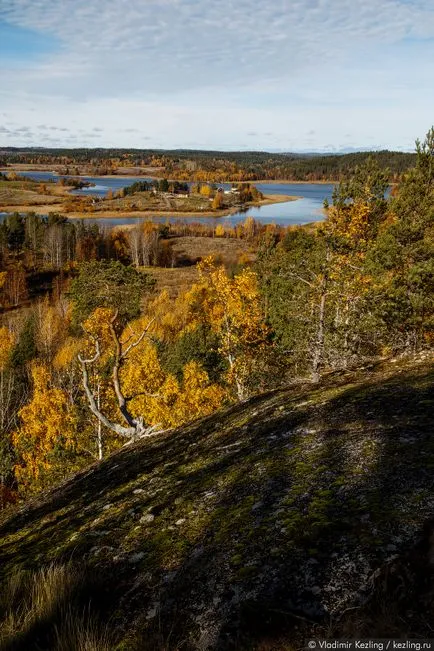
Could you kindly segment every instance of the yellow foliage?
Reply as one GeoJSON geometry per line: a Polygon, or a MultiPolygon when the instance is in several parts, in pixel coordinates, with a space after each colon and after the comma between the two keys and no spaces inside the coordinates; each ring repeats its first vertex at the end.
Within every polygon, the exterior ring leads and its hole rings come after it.
{"type": "Polygon", "coordinates": [[[169,375],[162,386],[158,396],[148,401],[148,407],[147,418],[153,424],[159,424],[165,427],[175,427],[195,419],[206,416],[220,407],[228,398],[227,393],[222,387],[216,384],[211,384],[207,373],[197,362],[193,361],[184,366],[182,380],[180,384],[173,375],[169,375]]]}
{"type": "Polygon", "coordinates": [[[341,238],[353,249],[363,249],[372,235],[373,219],[372,211],[369,205],[360,202],[356,202],[346,206],[338,208],[334,206],[330,207],[328,211],[326,225],[326,230],[331,233],[341,238]]]}
{"type": "Polygon", "coordinates": [[[207,258],[198,264],[200,280],[185,296],[185,301],[189,304],[191,317],[188,329],[194,329],[199,323],[207,323],[220,339],[220,353],[227,359],[230,369],[228,380],[236,386],[237,394],[240,399],[245,396],[245,385],[261,347],[265,345],[268,334],[268,328],[265,323],[258,287],[257,275],[251,269],[245,269],[233,278],[228,276],[223,266],[216,266],[212,258],[207,258]]]}
{"type": "Polygon", "coordinates": [[[224,200],[223,193],[221,192],[217,192],[214,197],[212,204],[212,208],[215,209],[222,209],[224,206],[224,200]]]}
{"type": "MultiPolygon", "coordinates": [[[[143,417],[148,424],[172,427],[210,413],[222,404],[227,397],[226,392],[222,387],[210,383],[208,375],[198,363],[192,362],[183,368],[183,376],[180,382],[172,375],[167,373],[161,366],[157,349],[150,338],[158,337],[159,341],[172,341],[185,330],[191,314],[190,303],[183,295],[175,300],[171,299],[167,292],[163,292],[148,304],[146,314],[127,325],[120,337],[123,354],[120,365],[119,377],[123,395],[127,398],[128,408],[134,417],[143,417]],[[139,340],[140,334],[148,327],[145,338],[139,340]]],[[[101,407],[102,411],[116,421],[119,417],[117,403],[114,396],[111,377],[101,373],[101,364],[106,362],[107,358],[101,357],[92,367],[91,384],[100,386],[102,400],[101,407]]],[[[100,341],[110,339],[110,349],[113,353],[113,342],[110,331],[107,327],[112,316],[111,311],[97,310],[89,318],[85,325],[86,330],[100,341]]],[[[59,368],[71,362],[75,353],[76,342],[70,340],[61,349],[55,359],[55,365],[59,368]]],[[[92,347],[93,342],[89,341],[88,348],[92,347]]]]}
{"type": "Polygon", "coordinates": [[[208,375],[197,362],[191,362],[184,367],[182,383],[179,383],[173,375],[165,373],[159,361],[157,349],[147,340],[143,345],[133,350],[121,372],[122,387],[126,396],[136,396],[129,403],[132,413],[136,416],[142,415],[149,424],[172,427],[210,413],[220,406],[227,396],[223,388],[215,384],[210,384],[208,375]]]}
{"type": "Polygon", "coordinates": [[[82,342],[79,340],[71,338],[68,338],[59,349],[56,354],[53,360],[53,367],[57,370],[63,370],[69,367],[77,361],[77,357],[82,347],[82,342]]]}
{"type": "Polygon", "coordinates": [[[173,300],[169,295],[167,290],[163,290],[157,297],[149,302],[147,306],[145,315],[131,324],[132,328],[138,332],[153,320],[148,332],[162,341],[174,341],[182,330],[186,327],[189,319],[189,308],[182,295],[173,300]]]}
{"type": "Polygon", "coordinates": [[[123,392],[128,396],[135,395],[138,393],[142,394],[131,401],[130,406],[133,412],[137,414],[146,414],[148,407],[149,397],[159,391],[166,378],[159,361],[156,347],[152,345],[149,341],[145,341],[140,345],[132,350],[129,357],[121,370],[121,377],[123,392]]]}
{"type": "MultiPolygon", "coordinates": [[[[259,293],[256,273],[249,269],[245,269],[233,279],[229,278],[223,266],[214,266],[212,258],[207,258],[198,265],[201,283],[192,287],[190,294],[191,298],[198,297],[201,303],[200,307],[207,318],[212,328],[224,336],[228,343],[249,345],[263,341],[269,331],[264,322],[264,317],[259,293]]],[[[199,307],[196,301],[196,309],[199,307]]]]}
{"type": "Polygon", "coordinates": [[[98,307],[94,311],[86,320],[83,325],[84,331],[96,338],[101,342],[107,343],[111,338],[110,327],[111,321],[114,315],[114,311],[110,308],[98,307]]]}
{"type": "Polygon", "coordinates": [[[225,235],[225,228],[222,224],[218,224],[215,229],[215,236],[218,237],[224,237],[225,235]]]}
{"type": "Polygon", "coordinates": [[[184,423],[196,418],[205,416],[211,413],[220,407],[227,399],[227,392],[220,386],[216,384],[210,384],[208,375],[198,362],[192,361],[184,366],[183,371],[183,381],[171,412],[173,425],[184,423]]]}
{"type": "Polygon", "coordinates": [[[40,303],[40,309],[39,326],[37,332],[37,341],[39,350],[43,350],[46,355],[50,356],[53,352],[56,342],[60,339],[65,327],[65,323],[58,310],[54,307],[50,305],[48,299],[40,303]]]}
{"type": "Polygon", "coordinates": [[[7,327],[0,327],[0,371],[4,370],[15,342],[15,339],[13,335],[7,327]]]}
{"type": "Polygon", "coordinates": [[[111,321],[115,313],[111,308],[98,307],[94,311],[83,324],[84,331],[90,336],[87,338],[86,345],[84,349],[84,354],[92,356],[95,352],[94,340],[98,341],[102,359],[105,360],[113,353],[114,347],[113,339],[110,329],[111,325],[111,321]]]}
{"type": "Polygon", "coordinates": [[[200,194],[204,196],[209,197],[212,195],[212,190],[210,185],[206,184],[200,186],[200,194]]]}
{"type": "Polygon", "coordinates": [[[31,401],[18,412],[22,423],[18,430],[12,434],[13,443],[20,458],[20,463],[15,468],[15,473],[19,484],[26,489],[38,489],[43,486],[45,477],[56,468],[56,452],[62,449],[75,448],[75,421],[71,406],[64,391],[52,386],[50,370],[42,364],[34,363],[31,370],[33,382],[33,395],[31,401]]]}

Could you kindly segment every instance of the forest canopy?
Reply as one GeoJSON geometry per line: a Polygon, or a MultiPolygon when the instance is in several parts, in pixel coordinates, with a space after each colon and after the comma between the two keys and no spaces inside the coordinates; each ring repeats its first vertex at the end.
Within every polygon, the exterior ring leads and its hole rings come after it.
{"type": "Polygon", "coordinates": [[[324,213],[324,220],[313,225],[288,227],[260,224],[248,216],[242,225],[158,224],[146,220],[128,229],[103,230],[96,224],[72,223],[61,215],[9,214],[0,227],[0,504],[4,506],[55,483],[67,474],[103,458],[126,442],[209,415],[223,405],[244,401],[256,393],[300,381],[318,382],[325,373],[357,368],[380,358],[414,354],[433,347],[434,339],[434,128],[416,148],[414,163],[389,194],[390,172],[374,157],[359,159],[352,175],[341,181],[324,213]],[[179,240],[191,247],[189,255],[176,253],[179,240]],[[195,255],[201,245],[208,252],[212,243],[215,254],[195,255]],[[224,257],[228,249],[239,251],[235,258],[224,257]],[[165,273],[166,285],[159,283],[157,271],[165,273]],[[187,283],[180,280],[186,269],[190,269],[187,283]]]}
{"type": "Polygon", "coordinates": [[[389,151],[358,152],[342,154],[312,154],[276,153],[249,151],[232,152],[189,150],[110,149],[3,148],[0,152],[0,164],[4,166],[17,164],[52,165],[61,165],[64,173],[76,174],[80,172],[99,174],[115,174],[124,168],[150,169],[153,175],[179,181],[208,181],[212,182],[265,180],[314,181],[339,181],[350,178],[358,167],[369,158],[375,159],[380,168],[389,170],[389,181],[397,181],[415,162],[415,154],[389,151]]]}

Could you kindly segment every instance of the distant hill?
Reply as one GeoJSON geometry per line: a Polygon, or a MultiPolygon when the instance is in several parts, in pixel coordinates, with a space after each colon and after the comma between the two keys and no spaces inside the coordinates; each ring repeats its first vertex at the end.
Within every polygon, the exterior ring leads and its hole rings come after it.
{"type": "Polygon", "coordinates": [[[58,164],[71,173],[115,173],[121,167],[140,173],[150,169],[159,176],[181,180],[215,181],[220,182],[227,180],[247,181],[258,180],[321,181],[339,181],[351,177],[357,165],[362,163],[370,156],[374,157],[382,168],[388,168],[390,172],[390,181],[397,181],[405,171],[415,163],[415,154],[389,151],[364,151],[345,153],[275,153],[255,151],[242,151],[236,152],[192,150],[118,149],[93,149],[3,148],[0,152],[0,165],[28,164],[33,165],[46,165],[48,169],[58,164]]]}
{"type": "Polygon", "coordinates": [[[290,649],[300,647],[311,636],[345,637],[433,636],[434,504],[433,482],[434,460],[434,365],[427,355],[414,360],[393,360],[365,370],[328,375],[320,385],[304,384],[261,395],[202,420],[129,446],[25,506],[0,524],[0,571],[4,594],[12,594],[9,604],[29,597],[6,585],[8,576],[24,571],[35,571],[49,564],[65,564],[70,573],[86,571],[79,587],[72,579],[42,616],[31,616],[13,644],[3,643],[3,649],[67,648],[53,643],[53,627],[78,600],[84,613],[92,611],[108,624],[110,644],[86,648],[129,650],[198,649],[290,649]]]}

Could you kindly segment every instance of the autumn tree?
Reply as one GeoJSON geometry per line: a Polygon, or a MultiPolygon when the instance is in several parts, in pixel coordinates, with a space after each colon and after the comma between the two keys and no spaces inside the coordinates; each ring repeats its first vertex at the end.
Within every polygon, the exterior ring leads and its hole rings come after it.
{"type": "Polygon", "coordinates": [[[223,192],[220,191],[215,194],[212,204],[212,208],[217,210],[225,208],[224,207],[224,197],[223,192]]]}
{"type": "Polygon", "coordinates": [[[58,345],[63,337],[64,332],[68,325],[67,321],[63,316],[59,307],[61,306],[52,303],[47,296],[44,300],[39,302],[35,309],[35,317],[36,321],[35,328],[35,342],[41,357],[47,360],[51,360],[55,353],[58,345]]]}
{"type": "Polygon", "coordinates": [[[334,193],[334,204],[328,209],[326,219],[321,229],[328,242],[329,250],[329,278],[333,285],[332,299],[330,307],[333,313],[333,320],[330,335],[330,362],[332,366],[345,366],[350,362],[375,354],[379,343],[369,298],[369,294],[373,284],[373,279],[366,266],[366,256],[376,241],[379,233],[387,217],[388,202],[385,197],[387,186],[387,176],[369,158],[365,166],[357,170],[354,178],[334,193]]]}
{"type": "Polygon", "coordinates": [[[78,358],[82,369],[83,385],[90,410],[103,427],[128,440],[153,434],[156,428],[175,426],[193,418],[206,415],[222,404],[226,397],[226,390],[210,381],[208,375],[198,362],[191,361],[184,366],[179,379],[165,370],[161,364],[156,344],[155,333],[159,331],[159,327],[153,328],[156,319],[144,316],[126,326],[123,331],[119,332],[116,312],[110,314],[107,309],[104,315],[100,307],[83,326],[89,337],[88,350],[94,349],[93,355],[80,354],[78,358]],[[110,379],[101,387],[101,370],[104,366],[110,369],[110,379]],[[102,388],[104,395],[109,396],[109,402],[102,407],[97,401],[98,391],[102,388]]]}
{"type": "Polygon", "coordinates": [[[133,440],[138,437],[146,436],[153,432],[153,428],[142,414],[135,416],[129,408],[129,404],[141,390],[138,386],[134,386],[134,393],[127,395],[122,383],[121,372],[132,351],[139,346],[148,334],[152,320],[137,333],[131,327],[123,338],[118,310],[113,311],[106,307],[107,318],[98,323],[100,333],[88,332],[94,350],[92,355],[79,354],[78,359],[81,365],[83,386],[90,410],[99,421],[107,428],[121,437],[133,440]],[[103,355],[107,355],[107,350],[102,349],[105,342],[111,348],[111,384],[118,411],[122,422],[119,423],[101,410],[90,382],[90,370],[94,364],[99,363],[103,355]]]}
{"type": "Polygon", "coordinates": [[[21,405],[24,394],[20,389],[17,379],[13,370],[10,366],[10,359],[15,340],[14,335],[7,327],[0,327],[0,510],[15,499],[13,470],[15,457],[11,438],[12,430],[16,423],[17,410],[21,405]]]}
{"type": "Polygon", "coordinates": [[[19,415],[21,423],[13,435],[13,443],[19,459],[15,469],[16,478],[22,491],[27,492],[33,492],[46,486],[56,478],[63,476],[66,468],[72,469],[73,465],[68,462],[68,453],[74,450],[76,433],[74,412],[64,392],[53,386],[51,374],[47,366],[39,363],[33,363],[31,370],[33,385],[33,393],[31,401],[19,410],[19,415]]]}
{"type": "Polygon", "coordinates": [[[268,329],[265,323],[256,274],[250,270],[244,270],[233,278],[229,277],[223,266],[216,266],[211,257],[198,264],[200,282],[193,286],[187,297],[190,303],[192,323],[188,328],[192,329],[205,322],[219,338],[219,352],[227,362],[228,368],[226,379],[234,387],[236,395],[239,400],[245,399],[251,390],[250,384],[254,379],[254,371],[260,365],[261,359],[267,345],[268,329]]]}

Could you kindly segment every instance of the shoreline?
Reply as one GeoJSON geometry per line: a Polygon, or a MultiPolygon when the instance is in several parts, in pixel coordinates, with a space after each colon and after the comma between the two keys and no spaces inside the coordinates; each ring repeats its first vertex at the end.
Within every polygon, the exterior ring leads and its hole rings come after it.
{"type": "MultiPolygon", "coordinates": [[[[217,185],[220,183],[227,184],[248,183],[253,184],[257,183],[266,184],[280,184],[303,185],[319,184],[324,185],[334,185],[339,183],[339,181],[333,180],[302,181],[298,181],[287,179],[257,179],[246,181],[233,180],[229,179],[224,181],[214,181],[217,185]]],[[[127,178],[138,179],[153,179],[162,180],[165,176],[158,176],[143,173],[135,175],[128,174],[108,174],[103,176],[86,173],[87,174],[71,175],[74,178],[93,178],[101,180],[106,179],[123,179],[127,178]]],[[[51,173],[53,169],[35,169],[23,164],[23,167],[16,168],[12,167],[4,168],[0,168],[0,172],[15,172],[19,174],[21,172],[46,172],[51,173]]],[[[193,183],[198,183],[194,180],[183,180],[178,182],[193,183]]],[[[168,179],[169,182],[178,179],[168,179]]],[[[60,173],[59,176],[65,176],[60,173]]]]}
{"type": "MultiPolygon", "coordinates": [[[[38,214],[60,213],[70,219],[110,219],[130,217],[139,219],[153,216],[160,217],[164,216],[181,218],[186,217],[196,217],[223,218],[240,212],[240,207],[234,206],[230,208],[219,211],[203,210],[205,211],[196,211],[154,210],[156,209],[128,211],[105,210],[90,212],[75,212],[67,213],[62,210],[64,204],[59,203],[45,204],[9,206],[0,206],[0,213],[12,213],[17,212],[24,213],[34,212],[38,214]]],[[[243,208],[251,208],[299,200],[301,197],[289,195],[264,195],[264,199],[256,202],[249,202],[244,204],[243,208]]]]}

